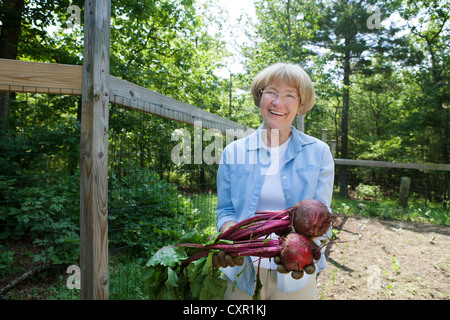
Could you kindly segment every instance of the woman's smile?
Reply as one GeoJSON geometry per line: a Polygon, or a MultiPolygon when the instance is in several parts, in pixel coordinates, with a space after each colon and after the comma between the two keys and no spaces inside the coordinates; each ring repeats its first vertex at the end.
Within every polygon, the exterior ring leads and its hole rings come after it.
{"type": "Polygon", "coordinates": [[[287,114],[279,111],[276,111],[272,109],[269,109],[269,113],[273,114],[271,115],[280,116],[284,116],[287,114]]]}

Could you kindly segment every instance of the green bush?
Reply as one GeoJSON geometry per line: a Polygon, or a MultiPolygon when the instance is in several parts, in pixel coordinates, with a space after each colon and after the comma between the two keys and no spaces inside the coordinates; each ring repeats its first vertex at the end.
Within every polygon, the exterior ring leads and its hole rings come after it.
{"type": "Polygon", "coordinates": [[[407,208],[399,207],[397,203],[397,199],[393,198],[392,199],[385,197],[383,201],[340,199],[336,195],[333,199],[331,207],[333,212],[345,215],[355,215],[371,217],[376,217],[384,219],[401,220],[419,222],[426,222],[443,225],[450,226],[450,211],[446,208],[442,207],[442,203],[433,203],[429,202],[426,204],[422,201],[417,200],[413,201],[410,201],[407,208]]]}
{"type": "Polygon", "coordinates": [[[381,190],[380,186],[374,185],[368,185],[361,183],[355,188],[356,197],[359,199],[364,200],[381,200],[382,197],[381,190]]]}
{"type": "Polygon", "coordinates": [[[0,276],[6,275],[9,271],[12,264],[14,260],[14,252],[6,250],[4,248],[1,244],[0,246],[0,276]]]}
{"type": "Polygon", "coordinates": [[[162,180],[154,171],[141,170],[131,164],[127,164],[123,169],[121,179],[115,173],[111,173],[109,196],[109,237],[110,247],[128,247],[133,251],[144,251],[151,254],[163,246],[180,238],[183,233],[197,227],[199,220],[198,210],[194,209],[190,200],[180,195],[175,185],[162,180]]]}
{"type": "Polygon", "coordinates": [[[79,186],[77,177],[67,177],[58,178],[58,183],[49,183],[39,186],[29,186],[19,189],[13,183],[9,184],[4,181],[0,184],[0,189],[7,205],[0,205],[0,222],[4,227],[0,232],[0,240],[8,240],[8,242],[19,242],[26,246],[35,248],[34,252],[33,261],[41,261],[45,263],[59,264],[71,261],[78,256],[79,247],[79,217],[78,192],[79,186]]]}

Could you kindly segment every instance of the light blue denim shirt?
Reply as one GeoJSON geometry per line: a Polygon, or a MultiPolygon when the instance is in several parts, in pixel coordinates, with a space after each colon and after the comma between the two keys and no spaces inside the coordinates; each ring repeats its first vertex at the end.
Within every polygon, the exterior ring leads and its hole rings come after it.
{"type": "MultiPolygon", "coordinates": [[[[262,126],[257,130],[244,138],[233,142],[226,146],[222,154],[217,176],[217,184],[218,202],[216,212],[216,225],[218,230],[228,221],[241,221],[254,215],[266,174],[270,174],[270,154],[262,141],[262,126]]],[[[280,175],[282,188],[286,202],[287,208],[304,199],[316,199],[330,207],[334,180],[334,162],[329,148],[327,144],[313,137],[307,135],[292,127],[292,135],[281,166],[280,175]]],[[[305,274],[301,280],[295,280],[288,274],[277,274],[277,285],[279,290],[285,292],[291,292],[299,290],[305,285],[310,276],[305,274]]],[[[255,268],[249,265],[237,280],[237,286],[249,295],[253,295],[255,284],[255,268]]],[[[221,269],[232,282],[243,268],[251,262],[250,257],[246,257],[243,267],[230,267],[221,269]]],[[[324,255],[316,265],[316,273],[326,267],[324,255]]]]}

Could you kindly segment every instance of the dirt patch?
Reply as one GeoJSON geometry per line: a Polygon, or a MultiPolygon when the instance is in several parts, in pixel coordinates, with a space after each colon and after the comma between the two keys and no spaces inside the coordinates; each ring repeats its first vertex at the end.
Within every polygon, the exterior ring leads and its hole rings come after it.
{"type": "Polygon", "coordinates": [[[450,227],[421,223],[397,221],[355,216],[339,216],[335,229],[340,230],[336,241],[349,241],[341,243],[334,243],[328,246],[325,251],[328,267],[318,275],[319,298],[326,300],[348,300],[352,299],[361,300],[395,300],[418,299],[450,300],[450,227]]]}

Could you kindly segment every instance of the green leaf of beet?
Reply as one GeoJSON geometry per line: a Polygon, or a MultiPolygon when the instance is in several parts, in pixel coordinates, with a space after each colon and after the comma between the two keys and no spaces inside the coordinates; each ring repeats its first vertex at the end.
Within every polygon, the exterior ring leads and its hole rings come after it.
{"type": "Polygon", "coordinates": [[[169,267],[174,267],[182,262],[181,261],[187,258],[184,248],[180,247],[164,247],[155,253],[152,258],[146,263],[146,267],[155,266],[159,264],[169,267]]]}

